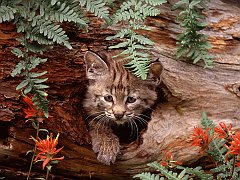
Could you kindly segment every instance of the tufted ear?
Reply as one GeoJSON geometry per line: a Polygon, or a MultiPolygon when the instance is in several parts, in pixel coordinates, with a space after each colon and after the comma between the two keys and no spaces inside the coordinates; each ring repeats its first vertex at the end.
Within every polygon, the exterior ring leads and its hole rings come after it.
{"type": "Polygon", "coordinates": [[[108,70],[108,67],[105,61],[98,55],[93,52],[89,51],[87,51],[84,56],[84,60],[86,65],[86,73],[88,78],[91,79],[96,79],[101,76],[105,74],[108,70]]]}
{"type": "Polygon", "coordinates": [[[153,81],[156,85],[159,85],[160,84],[163,70],[164,69],[162,63],[158,61],[154,61],[156,62],[151,63],[149,68],[149,72],[148,79],[153,81]]]}

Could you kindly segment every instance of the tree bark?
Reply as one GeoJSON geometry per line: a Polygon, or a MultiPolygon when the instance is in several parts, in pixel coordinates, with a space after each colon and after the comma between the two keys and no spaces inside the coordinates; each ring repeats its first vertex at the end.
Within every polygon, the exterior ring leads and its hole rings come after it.
{"type": "MultiPolygon", "coordinates": [[[[65,147],[60,154],[66,158],[53,169],[52,178],[67,179],[95,177],[101,179],[115,178],[120,179],[126,179],[137,173],[148,170],[146,164],[156,160],[161,160],[164,152],[172,151],[175,159],[181,161],[186,164],[190,164],[202,157],[198,148],[191,146],[191,133],[194,127],[200,125],[201,115],[204,110],[217,125],[219,122],[232,123],[235,131],[240,130],[240,56],[239,52],[240,36],[239,30],[240,22],[240,3],[236,0],[229,1],[225,0],[211,0],[208,4],[209,10],[205,12],[209,25],[203,32],[209,35],[209,40],[213,46],[211,52],[215,57],[214,69],[203,69],[201,64],[195,65],[185,59],[176,60],[176,35],[182,31],[176,20],[177,11],[171,11],[170,6],[176,1],[171,1],[161,7],[161,16],[148,18],[146,23],[153,29],[141,32],[156,43],[151,51],[154,58],[159,58],[165,68],[162,81],[162,88],[165,93],[164,100],[160,101],[152,114],[152,118],[146,130],[137,141],[123,147],[115,165],[108,166],[101,164],[96,160],[96,156],[91,149],[90,139],[83,119],[84,113],[81,105],[87,85],[83,56],[86,50],[99,51],[105,50],[115,42],[105,41],[106,36],[113,34],[116,27],[109,27],[105,29],[100,29],[102,22],[96,18],[89,16],[91,24],[88,33],[79,31],[76,27],[66,24],[64,28],[69,36],[73,49],[69,50],[59,45],[43,55],[48,58],[48,62],[38,68],[49,71],[47,84],[51,87],[48,91],[50,100],[49,109],[50,117],[40,126],[60,134],[59,143],[65,147]]],[[[28,138],[35,135],[30,123],[25,123],[24,115],[22,111],[23,103],[20,97],[20,93],[14,89],[22,79],[10,76],[11,71],[18,62],[17,58],[10,52],[12,48],[21,46],[15,39],[20,35],[15,32],[15,27],[10,23],[1,23],[0,28],[0,60],[0,135],[0,176],[10,177],[24,177],[27,173],[31,155],[24,155],[27,151],[33,148],[33,141],[28,138]]],[[[45,176],[39,165],[33,169],[33,176],[45,176]]]]}

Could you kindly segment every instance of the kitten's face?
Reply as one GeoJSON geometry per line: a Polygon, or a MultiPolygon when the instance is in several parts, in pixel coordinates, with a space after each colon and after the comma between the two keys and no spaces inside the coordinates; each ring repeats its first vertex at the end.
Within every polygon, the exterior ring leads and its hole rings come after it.
{"type": "Polygon", "coordinates": [[[122,124],[136,119],[141,120],[142,118],[140,117],[141,113],[152,106],[157,98],[157,95],[155,91],[155,82],[146,80],[146,82],[136,77],[126,70],[123,65],[113,60],[110,65],[107,65],[106,61],[104,61],[97,55],[91,52],[87,52],[85,56],[85,60],[87,67],[87,75],[90,80],[90,82],[84,104],[85,108],[92,117],[91,119],[95,119],[103,122],[104,123],[114,122],[118,124],[122,124]]]}

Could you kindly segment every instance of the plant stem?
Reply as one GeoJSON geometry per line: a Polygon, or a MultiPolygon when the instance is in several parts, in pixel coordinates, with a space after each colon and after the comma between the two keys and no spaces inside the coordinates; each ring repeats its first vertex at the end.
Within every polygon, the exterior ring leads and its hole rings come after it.
{"type": "Polygon", "coordinates": [[[235,170],[236,156],[235,154],[233,157],[233,162],[231,172],[231,180],[233,180],[233,175],[235,170]]]}
{"type": "MultiPolygon", "coordinates": [[[[25,180],[29,180],[29,179],[31,172],[33,164],[34,159],[36,152],[36,148],[37,150],[36,142],[34,148],[34,149],[32,157],[31,162],[28,173],[27,179],[25,180]]],[[[35,139],[37,139],[39,135],[39,123],[37,120],[37,129],[35,130],[37,130],[35,139]]]]}
{"type": "Polygon", "coordinates": [[[48,180],[50,170],[48,169],[50,168],[47,168],[47,172],[45,180],[48,180]]]}

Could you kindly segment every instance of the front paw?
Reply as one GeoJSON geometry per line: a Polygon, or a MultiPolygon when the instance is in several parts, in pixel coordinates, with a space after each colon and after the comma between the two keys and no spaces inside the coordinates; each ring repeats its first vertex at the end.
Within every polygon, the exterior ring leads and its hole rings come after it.
{"type": "Polygon", "coordinates": [[[115,162],[116,160],[116,158],[120,151],[120,146],[118,137],[112,134],[112,137],[107,137],[99,139],[98,140],[94,142],[94,140],[92,143],[94,152],[97,153],[98,153],[97,159],[101,162],[105,164],[110,165],[110,164],[115,162]]]}

